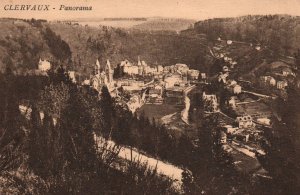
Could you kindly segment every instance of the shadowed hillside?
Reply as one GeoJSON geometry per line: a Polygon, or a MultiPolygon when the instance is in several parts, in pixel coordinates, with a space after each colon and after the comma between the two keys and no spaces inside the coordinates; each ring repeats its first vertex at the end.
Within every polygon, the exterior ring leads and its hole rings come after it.
{"type": "Polygon", "coordinates": [[[8,66],[15,71],[23,72],[27,70],[36,69],[38,64],[39,58],[45,58],[53,62],[53,64],[62,63],[68,62],[71,58],[71,52],[68,44],[64,41],[52,31],[44,26],[45,21],[37,20],[25,20],[5,19],[1,19],[0,22],[1,26],[0,33],[0,71],[3,71],[8,66]]]}

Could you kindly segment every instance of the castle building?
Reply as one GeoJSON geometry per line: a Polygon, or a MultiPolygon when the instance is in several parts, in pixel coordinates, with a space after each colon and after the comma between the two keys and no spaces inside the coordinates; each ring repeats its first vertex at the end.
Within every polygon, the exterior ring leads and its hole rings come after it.
{"type": "Polygon", "coordinates": [[[133,65],[127,60],[125,60],[121,62],[121,67],[123,67],[123,72],[126,74],[131,75],[135,75],[139,74],[142,69],[140,64],[140,66],[137,66],[133,65]]]}
{"type": "MultiPolygon", "coordinates": [[[[151,67],[147,65],[145,61],[141,61],[139,56],[138,59],[137,65],[132,64],[127,60],[122,61],[120,65],[122,68],[123,66],[123,72],[126,74],[131,75],[129,76],[136,75],[144,76],[147,75],[152,75],[159,71],[157,67],[151,67]]],[[[160,67],[160,71],[162,68],[163,67],[160,67]]]]}
{"type": "Polygon", "coordinates": [[[183,81],[182,76],[180,72],[174,72],[176,73],[171,74],[173,73],[170,73],[164,76],[165,87],[168,89],[168,88],[172,88],[177,84],[183,83],[183,81]]]}

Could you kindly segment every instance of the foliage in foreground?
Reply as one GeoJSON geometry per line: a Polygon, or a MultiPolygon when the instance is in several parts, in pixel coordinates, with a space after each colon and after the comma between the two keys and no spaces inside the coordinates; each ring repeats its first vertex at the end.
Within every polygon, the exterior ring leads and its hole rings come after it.
{"type": "Polygon", "coordinates": [[[0,194],[108,194],[112,193],[131,194],[151,194],[155,193],[162,194],[168,193],[172,194],[176,193],[171,186],[172,182],[163,176],[156,174],[155,170],[148,170],[146,165],[128,164],[125,172],[109,167],[110,163],[123,163],[117,157],[118,150],[108,151],[109,155],[103,155],[106,148],[98,149],[93,136],[94,132],[105,135],[105,131],[101,128],[106,126],[103,121],[108,119],[103,118],[101,105],[97,104],[97,95],[92,91],[78,87],[70,83],[64,74],[60,74],[61,78],[50,79],[44,90],[36,89],[31,86],[27,86],[31,92],[40,94],[35,100],[27,101],[28,105],[31,109],[29,116],[30,120],[20,113],[18,108],[21,101],[17,96],[20,92],[15,84],[17,79],[14,75],[5,75],[1,83],[1,98],[5,101],[1,101],[1,116],[5,116],[1,119],[0,150],[0,194]]]}

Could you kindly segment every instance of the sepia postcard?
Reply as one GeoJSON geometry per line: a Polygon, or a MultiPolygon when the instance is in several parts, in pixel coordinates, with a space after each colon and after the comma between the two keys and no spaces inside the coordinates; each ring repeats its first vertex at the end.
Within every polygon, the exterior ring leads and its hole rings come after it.
{"type": "Polygon", "coordinates": [[[300,0],[1,0],[0,5],[0,194],[9,195],[167,195],[295,195],[300,193],[300,0]]]}

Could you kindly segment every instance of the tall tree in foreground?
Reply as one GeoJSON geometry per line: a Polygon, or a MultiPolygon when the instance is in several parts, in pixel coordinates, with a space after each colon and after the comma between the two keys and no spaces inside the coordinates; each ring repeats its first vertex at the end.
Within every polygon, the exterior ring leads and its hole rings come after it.
{"type": "Polygon", "coordinates": [[[261,162],[263,163],[264,167],[269,173],[272,178],[270,186],[267,190],[271,190],[271,193],[284,194],[286,193],[291,194],[298,194],[300,187],[300,141],[300,135],[299,131],[300,127],[300,111],[299,113],[300,105],[300,93],[296,86],[289,86],[287,90],[288,96],[287,101],[282,101],[283,105],[281,106],[279,112],[282,117],[281,122],[277,119],[273,119],[272,131],[267,131],[266,135],[267,141],[264,145],[267,155],[261,158],[261,162]]]}
{"type": "Polygon", "coordinates": [[[267,133],[266,136],[268,142],[263,145],[267,155],[261,157],[260,160],[263,166],[269,173],[272,178],[268,183],[269,186],[264,190],[268,193],[273,194],[297,194],[297,174],[296,170],[295,157],[296,153],[291,138],[289,134],[290,131],[285,125],[278,121],[274,121],[273,126],[272,132],[267,133]]]}
{"type": "Polygon", "coordinates": [[[111,136],[113,129],[113,118],[115,115],[114,105],[113,100],[106,86],[103,86],[101,90],[100,99],[100,103],[102,110],[103,125],[102,132],[103,136],[107,139],[107,138],[111,137],[111,136]]]}
{"type": "Polygon", "coordinates": [[[3,134],[1,138],[0,148],[5,145],[9,142],[10,142],[16,132],[20,127],[20,121],[19,100],[18,94],[17,92],[16,77],[12,72],[10,68],[7,68],[5,75],[1,75],[0,82],[0,128],[1,128],[3,132],[1,133],[3,134]]]}

